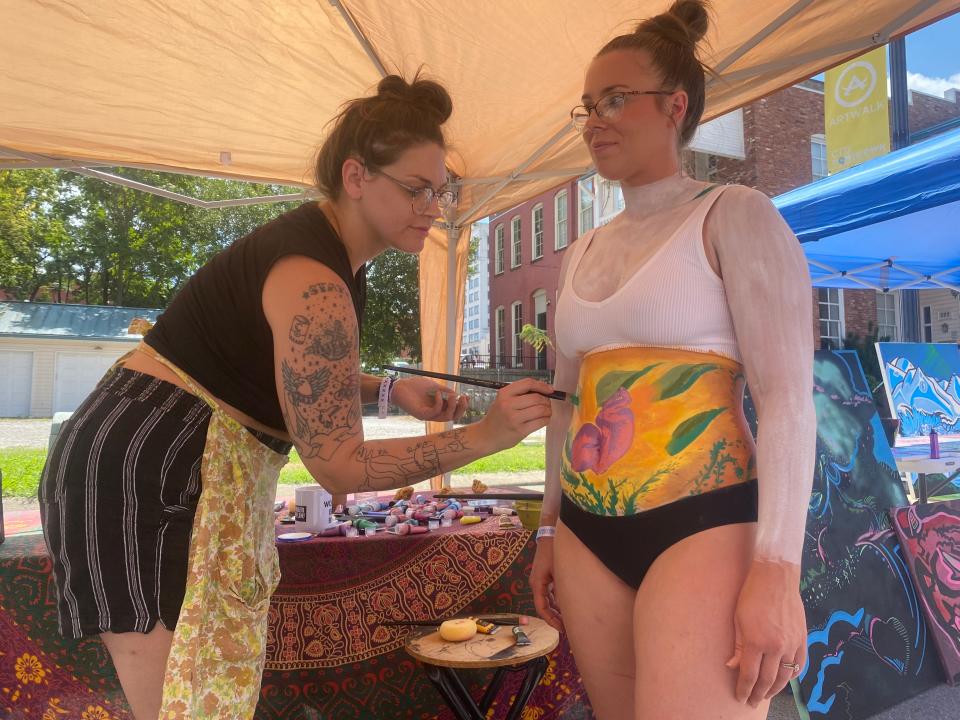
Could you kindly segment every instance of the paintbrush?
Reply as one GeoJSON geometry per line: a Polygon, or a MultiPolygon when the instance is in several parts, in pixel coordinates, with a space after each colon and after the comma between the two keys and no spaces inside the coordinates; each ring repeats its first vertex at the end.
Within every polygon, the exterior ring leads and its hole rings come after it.
{"type": "MultiPolygon", "coordinates": [[[[515,616],[475,616],[474,619],[498,625],[508,626],[513,625],[524,625],[529,622],[529,618],[524,615],[519,615],[515,616]]],[[[445,619],[419,621],[384,621],[378,624],[386,626],[438,626],[450,617],[445,619]]]]}
{"type": "MultiPolygon", "coordinates": [[[[464,384],[493,389],[500,389],[510,384],[506,382],[495,381],[450,374],[429,371],[406,367],[402,367],[390,365],[384,365],[383,369],[404,373],[434,378],[464,384]]],[[[549,398],[564,401],[568,401],[568,396],[566,392],[557,390],[545,396],[549,398]]]]}

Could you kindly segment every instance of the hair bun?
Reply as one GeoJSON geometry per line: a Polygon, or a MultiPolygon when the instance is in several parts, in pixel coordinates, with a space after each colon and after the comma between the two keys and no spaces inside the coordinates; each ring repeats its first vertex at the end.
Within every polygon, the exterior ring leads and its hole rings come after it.
{"type": "Polygon", "coordinates": [[[447,121],[452,113],[453,108],[452,101],[447,91],[439,84],[433,81],[421,79],[419,71],[412,81],[408,83],[405,79],[398,75],[390,75],[385,77],[378,83],[377,96],[385,100],[397,100],[413,104],[434,114],[439,125],[447,121]]]}
{"type": "Polygon", "coordinates": [[[710,23],[705,0],[676,0],[666,13],[680,22],[684,27],[692,43],[696,45],[706,34],[710,23]]]}

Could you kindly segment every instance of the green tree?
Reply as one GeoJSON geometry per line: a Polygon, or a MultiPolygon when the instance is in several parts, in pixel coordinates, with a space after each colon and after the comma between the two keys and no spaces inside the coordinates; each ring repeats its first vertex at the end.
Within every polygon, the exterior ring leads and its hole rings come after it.
{"type": "MultiPolygon", "coordinates": [[[[164,308],[183,284],[219,250],[299,203],[275,203],[207,210],[66,171],[0,172],[0,286],[14,291],[20,298],[164,308]],[[42,296],[42,288],[50,288],[50,297],[42,296]]],[[[391,250],[368,263],[368,296],[360,354],[367,368],[386,364],[404,352],[420,360],[418,258],[391,250]]],[[[109,172],[154,186],[206,200],[275,195],[292,189],[266,185],[121,168],[109,172]]]]}
{"type": "MultiPolygon", "coordinates": [[[[190,276],[215,254],[233,241],[292,207],[296,203],[279,203],[206,210],[84,176],[74,176],[66,204],[76,238],[73,259],[81,299],[87,303],[164,307],[190,276]]],[[[193,197],[212,200],[277,194],[278,187],[119,168],[115,174],[193,197]]]]}
{"type": "Polygon", "coordinates": [[[55,253],[67,242],[66,231],[58,206],[58,174],[51,170],[0,171],[0,285],[20,299],[34,300],[45,283],[49,281],[52,268],[56,261],[55,253]]]}
{"type": "Polygon", "coordinates": [[[401,353],[408,352],[416,363],[421,359],[420,331],[418,257],[390,249],[367,264],[367,299],[361,339],[361,358],[366,368],[377,368],[389,363],[401,353]]]}

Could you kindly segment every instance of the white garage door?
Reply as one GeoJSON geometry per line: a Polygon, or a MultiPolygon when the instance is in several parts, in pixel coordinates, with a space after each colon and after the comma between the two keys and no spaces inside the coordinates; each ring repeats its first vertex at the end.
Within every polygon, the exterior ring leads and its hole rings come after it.
{"type": "Polygon", "coordinates": [[[57,353],[55,375],[53,412],[73,412],[93,389],[106,371],[122,353],[72,353],[62,352],[57,353]]]}
{"type": "Polygon", "coordinates": [[[31,352],[17,351],[0,351],[0,417],[26,417],[30,414],[32,369],[33,357],[31,352]]]}

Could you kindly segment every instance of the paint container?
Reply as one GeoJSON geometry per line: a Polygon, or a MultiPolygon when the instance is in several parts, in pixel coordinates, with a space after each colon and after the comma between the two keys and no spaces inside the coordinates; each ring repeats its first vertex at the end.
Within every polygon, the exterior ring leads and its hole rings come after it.
{"type": "Polygon", "coordinates": [[[936,430],[932,429],[929,434],[930,452],[930,459],[939,459],[940,455],[939,438],[936,430]]]}
{"type": "Polygon", "coordinates": [[[436,519],[428,519],[428,528],[430,531],[439,529],[440,525],[440,521],[436,519]]]}
{"type": "Polygon", "coordinates": [[[318,485],[299,487],[295,489],[295,509],[296,529],[303,532],[320,533],[332,523],[332,495],[318,485]]]}
{"type": "Polygon", "coordinates": [[[441,527],[451,527],[453,523],[453,518],[445,515],[441,518],[440,523],[441,527]]]}
{"type": "Polygon", "coordinates": [[[351,525],[346,527],[345,533],[344,533],[346,537],[358,537],[359,533],[356,527],[351,525]]]}

